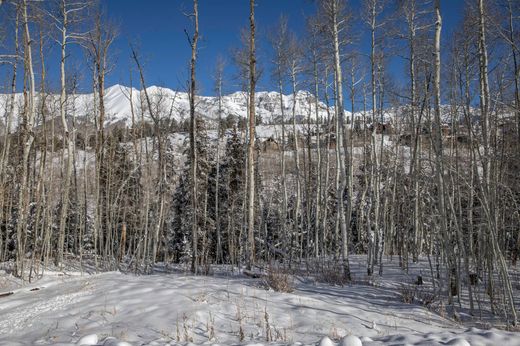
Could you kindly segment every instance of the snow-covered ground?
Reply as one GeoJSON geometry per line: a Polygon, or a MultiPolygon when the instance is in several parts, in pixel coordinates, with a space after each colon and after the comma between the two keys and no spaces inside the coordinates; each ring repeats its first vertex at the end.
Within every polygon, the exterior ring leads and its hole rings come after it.
{"type": "MultiPolygon", "coordinates": [[[[319,283],[310,278],[299,277],[295,279],[295,290],[291,293],[283,293],[265,289],[261,279],[254,279],[217,268],[213,276],[193,276],[177,268],[169,270],[163,268],[155,274],[139,276],[117,272],[90,274],[49,272],[37,282],[15,288],[15,280],[3,274],[0,278],[0,293],[12,291],[11,295],[0,297],[0,345],[44,345],[48,344],[73,345],[96,345],[241,344],[267,344],[267,334],[274,344],[304,345],[309,344],[328,346],[338,343],[344,345],[417,345],[520,345],[520,334],[496,329],[484,330],[464,326],[416,304],[404,304],[398,289],[400,283],[411,279],[403,273],[399,278],[397,269],[389,269],[386,276],[370,284],[361,280],[354,284],[342,287],[319,283]]],[[[361,260],[353,265],[354,272],[363,268],[361,260]]]]}

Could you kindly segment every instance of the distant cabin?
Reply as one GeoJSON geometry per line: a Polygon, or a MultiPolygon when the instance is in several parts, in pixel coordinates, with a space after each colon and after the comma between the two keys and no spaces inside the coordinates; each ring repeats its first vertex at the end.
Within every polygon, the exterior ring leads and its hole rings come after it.
{"type": "Polygon", "coordinates": [[[461,144],[470,144],[470,138],[469,134],[461,133],[460,134],[456,134],[456,141],[461,144]]]}
{"type": "Polygon", "coordinates": [[[451,126],[446,124],[442,124],[441,127],[441,132],[442,136],[446,137],[452,135],[452,130],[451,126]]]}
{"type": "MultiPolygon", "coordinates": [[[[414,144],[415,138],[415,134],[408,132],[403,134],[399,135],[398,139],[398,143],[405,146],[412,147],[414,144]]],[[[420,144],[424,146],[428,146],[430,144],[431,138],[429,134],[424,134],[420,133],[419,136],[418,141],[420,141],[420,144]]]]}
{"type": "MultiPolygon", "coordinates": [[[[296,137],[297,142],[298,146],[300,149],[306,147],[307,144],[305,139],[302,135],[298,133],[296,137]]],[[[287,138],[287,145],[290,150],[294,150],[295,148],[294,134],[290,133],[287,138]]]]}
{"type": "MultiPolygon", "coordinates": [[[[393,134],[393,129],[391,124],[389,123],[381,123],[379,122],[375,124],[376,128],[375,129],[376,134],[380,134],[387,135],[393,134]]],[[[374,131],[374,124],[371,124],[369,128],[371,130],[369,131],[374,131]]]]}
{"type": "Polygon", "coordinates": [[[261,150],[264,152],[271,152],[278,151],[280,150],[280,146],[278,142],[272,137],[269,137],[261,143],[261,150]]]}
{"type": "Polygon", "coordinates": [[[403,133],[405,134],[401,134],[398,139],[398,143],[405,146],[410,146],[412,145],[413,137],[411,133],[403,133]]]}
{"type": "Polygon", "coordinates": [[[505,137],[512,136],[516,136],[517,132],[516,131],[516,125],[513,120],[512,122],[510,119],[501,119],[500,123],[497,126],[497,134],[505,137]]]}
{"type": "Polygon", "coordinates": [[[326,147],[328,144],[328,149],[336,149],[336,137],[334,133],[331,133],[327,134],[322,137],[322,141],[321,145],[322,147],[326,147]]]}

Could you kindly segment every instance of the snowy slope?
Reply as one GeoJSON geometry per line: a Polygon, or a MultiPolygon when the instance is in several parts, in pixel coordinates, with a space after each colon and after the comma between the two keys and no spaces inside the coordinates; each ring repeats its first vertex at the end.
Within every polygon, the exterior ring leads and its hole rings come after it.
{"type": "MultiPolygon", "coordinates": [[[[47,273],[39,282],[13,290],[14,294],[0,298],[0,345],[45,345],[49,344],[70,345],[76,344],[99,345],[132,345],[215,344],[228,345],[265,343],[268,329],[273,343],[281,345],[315,345],[325,336],[337,341],[346,336],[355,336],[352,343],[343,342],[340,346],[361,345],[355,341],[363,341],[362,345],[487,345],[520,346],[520,334],[493,329],[486,330],[464,327],[454,321],[446,319],[418,305],[403,303],[398,291],[390,288],[406,278],[403,272],[397,278],[398,269],[392,270],[377,285],[356,284],[343,287],[321,284],[305,278],[298,278],[293,293],[279,293],[264,289],[259,279],[252,279],[222,270],[213,276],[191,276],[178,268],[172,271],[167,270],[153,275],[138,276],[113,272],[91,275],[47,273]]],[[[354,271],[364,268],[361,257],[352,262],[354,271]]],[[[336,346],[326,338],[319,345],[336,346]]]]}

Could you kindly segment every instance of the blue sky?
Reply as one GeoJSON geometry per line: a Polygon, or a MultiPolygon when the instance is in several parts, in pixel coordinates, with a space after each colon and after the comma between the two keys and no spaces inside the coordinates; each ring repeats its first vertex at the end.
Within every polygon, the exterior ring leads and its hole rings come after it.
{"type": "MultiPolygon", "coordinates": [[[[175,88],[183,88],[189,76],[188,65],[191,53],[184,30],[192,31],[192,24],[183,13],[192,12],[192,2],[185,0],[111,0],[106,2],[109,16],[121,26],[120,35],[116,44],[118,66],[108,79],[110,83],[120,83],[127,84],[128,79],[129,49],[129,41],[137,45],[145,62],[147,85],[157,84],[175,88]]],[[[238,82],[233,78],[236,74],[231,57],[231,49],[240,47],[240,30],[249,24],[249,0],[199,0],[199,16],[200,34],[197,75],[200,86],[200,93],[206,95],[213,93],[213,79],[216,57],[220,55],[226,60],[226,80],[225,87],[229,92],[239,89],[238,82]]],[[[315,4],[310,0],[257,0],[256,13],[258,36],[258,52],[260,61],[264,58],[268,59],[268,45],[266,41],[267,31],[276,24],[281,14],[287,16],[292,30],[302,33],[305,23],[303,18],[315,12],[315,4]]],[[[270,88],[267,70],[259,84],[259,88],[270,88]]]]}
{"type": "MultiPolygon", "coordinates": [[[[172,88],[185,88],[188,77],[188,66],[190,51],[184,31],[192,29],[191,23],[183,13],[192,11],[192,2],[188,0],[104,0],[110,17],[120,25],[120,35],[114,47],[116,51],[115,57],[117,66],[112,72],[107,80],[108,84],[122,83],[128,84],[129,67],[134,65],[130,62],[129,43],[137,45],[145,62],[146,85],[160,85],[172,88]]],[[[230,55],[232,48],[240,46],[240,29],[248,25],[249,0],[199,0],[199,21],[201,37],[197,73],[201,95],[213,95],[213,75],[216,57],[220,54],[227,62],[225,88],[227,92],[239,90],[238,82],[232,77],[236,75],[230,55]]],[[[317,4],[311,0],[257,0],[256,13],[258,36],[258,53],[260,62],[269,60],[269,49],[266,36],[269,29],[275,26],[281,14],[288,18],[290,28],[297,34],[303,34],[305,17],[314,14],[317,4]]],[[[443,13],[443,40],[449,39],[450,33],[463,15],[464,0],[443,0],[441,4],[443,13]]],[[[265,66],[266,71],[259,83],[259,89],[274,89],[268,73],[269,66],[265,66]]],[[[349,2],[354,18],[359,17],[361,8],[359,0],[354,0],[349,2]]],[[[395,60],[390,67],[397,80],[404,68],[395,60]]]]}
{"type": "MultiPolygon", "coordinates": [[[[106,87],[116,84],[129,85],[129,70],[134,69],[134,87],[138,82],[138,76],[135,72],[135,65],[130,56],[130,44],[138,47],[144,67],[147,86],[155,85],[184,90],[189,76],[188,67],[191,52],[184,30],[192,31],[192,23],[183,13],[192,12],[192,0],[101,0],[111,21],[115,22],[119,27],[119,34],[113,45],[112,54],[112,69],[106,80],[106,87]]],[[[235,91],[240,89],[231,57],[231,50],[240,46],[240,30],[249,24],[249,0],[199,0],[199,18],[201,39],[199,43],[197,74],[199,85],[199,93],[203,95],[213,95],[213,79],[216,57],[220,55],[227,61],[224,89],[226,93],[235,91]]],[[[276,89],[269,77],[270,48],[267,39],[267,32],[275,26],[282,14],[288,18],[290,28],[298,35],[304,34],[305,17],[314,14],[316,10],[316,0],[256,0],[256,13],[258,60],[264,69],[263,76],[258,84],[258,90],[271,90],[276,89]]],[[[447,43],[451,33],[462,16],[465,0],[441,0],[443,19],[443,43],[447,43]]],[[[73,70],[78,71],[83,77],[80,83],[81,92],[91,90],[90,73],[80,49],[71,47],[68,62],[69,75],[73,70]]],[[[50,85],[56,88],[59,78],[59,49],[54,45],[47,52],[46,63],[50,85]]],[[[348,4],[356,24],[355,30],[367,30],[359,21],[361,14],[361,0],[349,0],[348,4]]],[[[402,59],[394,58],[390,64],[390,71],[397,81],[404,81],[403,76],[404,67],[402,59]]],[[[361,36],[359,42],[361,50],[368,54],[369,38],[361,36]]],[[[0,72],[0,77],[7,72],[5,65],[0,72]]]]}

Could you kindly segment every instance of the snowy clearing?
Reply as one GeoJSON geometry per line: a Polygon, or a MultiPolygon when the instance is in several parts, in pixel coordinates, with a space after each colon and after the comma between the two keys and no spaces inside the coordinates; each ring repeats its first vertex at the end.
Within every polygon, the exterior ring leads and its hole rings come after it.
{"type": "Polygon", "coordinates": [[[390,345],[469,345],[520,345],[520,334],[495,329],[485,330],[467,327],[445,318],[419,305],[404,304],[396,286],[407,277],[390,270],[377,285],[359,283],[342,287],[318,283],[311,279],[295,278],[295,290],[291,293],[281,293],[265,289],[262,279],[252,279],[242,275],[218,273],[212,276],[194,276],[181,272],[177,267],[176,271],[139,276],[112,272],[97,274],[61,273],[49,272],[40,281],[10,291],[4,287],[1,292],[15,292],[8,296],[0,297],[0,345],[122,345],[225,344],[286,344],[359,345],[390,345]]]}

